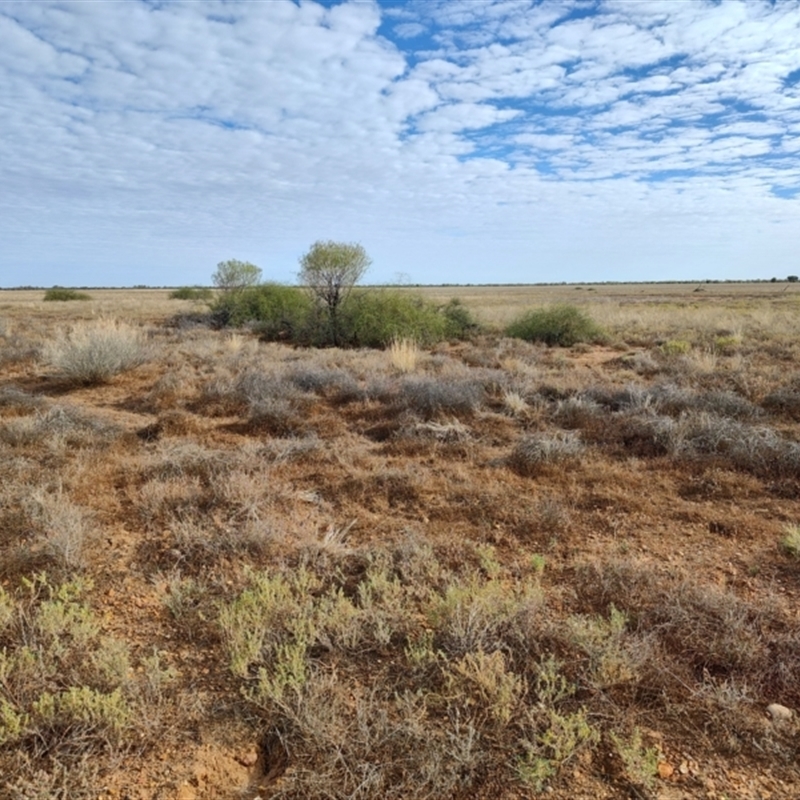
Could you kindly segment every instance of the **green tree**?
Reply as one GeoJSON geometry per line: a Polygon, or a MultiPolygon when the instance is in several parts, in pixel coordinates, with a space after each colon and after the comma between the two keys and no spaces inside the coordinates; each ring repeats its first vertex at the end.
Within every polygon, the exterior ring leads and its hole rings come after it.
{"type": "Polygon", "coordinates": [[[355,284],[361,279],[372,262],[360,244],[329,241],[316,241],[306,254],[301,257],[299,277],[300,283],[307,286],[317,300],[324,308],[328,316],[332,341],[335,346],[340,345],[339,324],[339,311],[355,284]]]}
{"type": "Polygon", "coordinates": [[[260,282],[262,273],[261,269],[253,264],[232,259],[218,263],[216,271],[212,274],[212,280],[215,286],[225,291],[233,291],[256,285],[260,282]]]}

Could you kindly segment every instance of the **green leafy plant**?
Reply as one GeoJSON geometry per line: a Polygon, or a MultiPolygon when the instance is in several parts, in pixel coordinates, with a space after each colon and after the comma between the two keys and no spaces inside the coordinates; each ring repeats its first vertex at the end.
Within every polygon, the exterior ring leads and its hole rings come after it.
{"type": "Polygon", "coordinates": [[[576,307],[569,305],[556,305],[548,308],[530,310],[511,322],[506,329],[506,333],[509,337],[521,339],[532,342],[540,342],[552,346],[569,347],[580,342],[599,342],[604,340],[605,335],[601,328],[586,314],[576,307]]]}
{"type": "Polygon", "coordinates": [[[454,662],[448,664],[446,672],[446,691],[461,706],[466,705],[467,710],[480,715],[486,715],[493,721],[501,725],[508,725],[526,689],[524,680],[509,669],[506,658],[500,650],[487,653],[480,651],[466,654],[454,662]]]}
{"type": "Polygon", "coordinates": [[[236,291],[223,293],[212,305],[212,315],[218,325],[240,326],[248,324],[258,331],[263,339],[273,341],[301,339],[305,334],[305,328],[310,324],[312,305],[308,296],[298,288],[272,283],[267,283],[256,286],[245,286],[236,291]]]}
{"type": "Polygon", "coordinates": [[[788,525],[785,530],[785,534],[781,540],[780,545],[784,553],[796,559],[800,559],[800,525],[788,525]]]}
{"type": "Polygon", "coordinates": [[[556,775],[567,764],[574,760],[578,753],[596,744],[599,739],[598,731],[589,723],[585,709],[573,713],[563,714],[551,708],[541,718],[541,712],[537,711],[532,714],[529,723],[532,732],[521,742],[525,753],[517,760],[517,777],[525,784],[530,786],[537,792],[542,791],[548,780],[556,775]]]}
{"type": "Polygon", "coordinates": [[[413,340],[422,346],[429,345],[448,337],[448,325],[446,317],[435,305],[426,302],[419,297],[395,290],[383,290],[355,291],[342,306],[338,317],[339,333],[339,343],[346,346],[383,348],[389,346],[392,341],[405,338],[413,340]]]}
{"type": "Polygon", "coordinates": [[[611,732],[610,737],[623,763],[626,776],[633,784],[647,788],[652,788],[656,778],[660,753],[656,747],[647,748],[643,746],[642,735],[640,728],[635,728],[629,737],[624,737],[611,732]]]}
{"type": "Polygon", "coordinates": [[[440,310],[446,321],[446,326],[445,331],[448,338],[459,339],[465,339],[480,332],[481,326],[470,310],[457,298],[453,298],[444,306],[440,310]]]}
{"type": "Polygon", "coordinates": [[[679,339],[674,339],[664,342],[661,346],[662,353],[667,356],[677,356],[687,354],[691,349],[691,343],[685,340],[679,339]]]}

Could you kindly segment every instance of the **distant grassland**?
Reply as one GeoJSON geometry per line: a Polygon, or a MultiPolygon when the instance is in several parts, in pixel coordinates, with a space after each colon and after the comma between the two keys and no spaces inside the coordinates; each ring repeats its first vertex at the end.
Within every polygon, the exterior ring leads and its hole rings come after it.
{"type": "MultiPolygon", "coordinates": [[[[778,334],[793,334],[797,329],[796,319],[800,306],[800,285],[780,281],[745,283],[654,283],[598,284],[387,287],[400,292],[419,295],[430,301],[443,304],[455,297],[459,298],[487,328],[499,330],[526,309],[547,305],[566,303],[580,307],[615,337],[653,340],[681,335],[758,335],[767,331],[778,334]]],[[[92,301],[80,305],[43,303],[44,290],[0,290],[0,314],[7,313],[15,316],[21,312],[32,317],[56,321],[108,316],[143,322],[162,320],[174,314],[204,307],[199,303],[169,298],[172,289],[91,289],[92,301]]]]}

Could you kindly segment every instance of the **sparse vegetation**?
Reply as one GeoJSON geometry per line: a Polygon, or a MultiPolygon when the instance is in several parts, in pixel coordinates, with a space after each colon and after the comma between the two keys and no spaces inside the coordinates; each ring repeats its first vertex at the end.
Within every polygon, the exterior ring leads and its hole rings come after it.
{"type": "Polygon", "coordinates": [[[795,298],[764,285],[745,290],[664,286],[575,292],[574,287],[458,289],[463,303],[450,305],[448,288],[354,290],[338,310],[342,348],[297,346],[331,343],[327,316],[302,288],[242,285],[219,293],[210,315],[238,329],[215,330],[204,311],[177,323],[168,290],[97,291],[96,302],[124,310],[128,325],[91,321],[87,305],[42,304],[41,292],[3,294],[0,339],[0,799],[124,797],[398,798],[547,796],[559,800],[668,794],[747,797],[755,774],[759,793],[787,799],[796,795],[800,644],[794,605],[800,537],[794,524],[800,479],[795,298]],[[564,350],[500,335],[517,308],[555,306],[580,294],[580,310],[609,332],[607,339],[564,350]],[[70,377],[54,356],[105,330],[133,332],[133,359],[109,377],[70,377]],[[476,333],[464,313],[476,309],[488,325],[476,333]]]}

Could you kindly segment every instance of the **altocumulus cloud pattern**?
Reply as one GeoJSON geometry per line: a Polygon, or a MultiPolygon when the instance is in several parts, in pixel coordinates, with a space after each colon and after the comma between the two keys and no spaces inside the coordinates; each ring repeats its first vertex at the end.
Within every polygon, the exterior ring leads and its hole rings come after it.
{"type": "Polygon", "coordinates": [[[206,282],[217,261],[231,256],[256,262],[272,279],[293,281],[299,255],[317,238],[360,241],[374,258],[373,281],[389,280],[399,271],[420,282],[468,282],[768,277],[797,271],[800,241],[800,2],[633,0],[584,1],[460,0],[393,2],[87,2],[11,2],[0,4],[0,284],[176,284],[206,282]]]}

